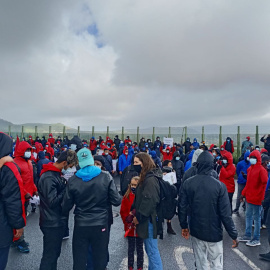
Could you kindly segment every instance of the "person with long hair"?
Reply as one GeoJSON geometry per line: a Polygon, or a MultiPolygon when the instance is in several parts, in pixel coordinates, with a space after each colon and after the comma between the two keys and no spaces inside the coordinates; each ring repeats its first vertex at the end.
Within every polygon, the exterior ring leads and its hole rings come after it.
{"type": "Polygon", "coordinates": [[[149,262],[149,270],[162,270],[163,268],[161,259],[158,247],[158,242],[157,238],[158,232],[158,223],[157,208],[160,201],[160,193],[159,178],[162,178],[162,173],[160,169],[156,168],[155,164],[149,154],[144,153],[140,153],[135,156],[134,161],[134,166],[135,170],[139,173],[140,177],[139,183],[136,192],[135,200],[133,206],[136,212],[134,217],[133,222],[136,226],[137,233],[140,238],[144,239],[145,249],[148,256],[149,262]]]}
{"type": "Polygon", "coordinates": [[[125,233],[125,237],[129,238],[128,239],[128,270],[132,270],[134,265],[134,257],[135,247],[136,245],[137,255],[137,269],[139,270],[143,269],[144,254],[143,249],[143,239],[139,238],[136,232],[136,228],[133,222],[133,218],[135,213],[134,209],[132,213],[131,211],[131,207],[134,201],[135,197],[136,189],[138,184],[139,178],[140,177],[136,176],[131,179],[131,180],[127,190],[123,198],[121,205],[120,213],[124,224],[125,233]]]}

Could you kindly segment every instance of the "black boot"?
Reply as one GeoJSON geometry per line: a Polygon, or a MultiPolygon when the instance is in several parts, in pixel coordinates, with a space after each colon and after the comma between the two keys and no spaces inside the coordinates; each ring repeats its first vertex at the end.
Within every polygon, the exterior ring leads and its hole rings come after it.
{"type": "Polygon", "coordinates": [[[172,227],[171,222],[167,222],[167,233],[169,234],[176,235],[176,234],[172,227]]]}
{"type": "Polygon", "coordinates": [[[267,261],[270,261],[270,251],[269,253],[263,254],[259,254],[260,258],[267,261]]]}

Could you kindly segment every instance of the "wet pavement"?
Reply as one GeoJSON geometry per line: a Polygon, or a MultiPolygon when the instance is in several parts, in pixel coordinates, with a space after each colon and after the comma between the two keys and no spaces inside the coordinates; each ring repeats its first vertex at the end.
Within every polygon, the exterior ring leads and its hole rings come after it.
{"type": "MultiPolygon", "coordinates": [[[[181,237],[181,229],[177,217],[172,220],[172,225],[177,234],[176,236],[166,234],[166,227],[164,227],[164,239],[159,241],[159,247],[164,270],[174,270],[179,269],[188,270],[195,269],[194,262],[194,258],[192,251],[191,242],[186,240],[181,237]]],[[[266,270],[270,269],[270,263],[260,260],[258,254],[268,252],[267,234],[267,230],[261,230],[261,246],[257,247],[247,247],[244,243],[240,243],[237,249],[231,249],[232,241],[224,231],[224,269],[231,270],[248,270],[252,269],[257,270],[266,270]]],[[[30,244],[30,254],[21,254],[15,249],[11,247],[7,270],[38,270],[42,254],[42,234],[38,226],[39,216],[39,211],[32,213],[27,217],[27,226],[25,230],[25,238],[30,244]]],[[[114,224],[112,225],[109,249],[110,251],[110,261],[108,265],[108,269],[127,269],[127,241],[124,237],[124,233],[122,221],[119,212],[120,208],[118,207],[113,209],[114,213],[114,224]]],[[[72,212],[70,215],[70,239],[63,240],[61,256],[58,261],[58,270],[72,270],[72,239],[73,217],[72,212]]],[[[244,233],[245,227],[244,214],[242,208],[239,216],[234,215],[234,220],[240,236],[244,233]]],[[[115,177],[115,182],[119,187],[119,178],[115,177]]],[[[147,269],[148,262],[146,258],[145,263],[145,269],[147,269]]]]}

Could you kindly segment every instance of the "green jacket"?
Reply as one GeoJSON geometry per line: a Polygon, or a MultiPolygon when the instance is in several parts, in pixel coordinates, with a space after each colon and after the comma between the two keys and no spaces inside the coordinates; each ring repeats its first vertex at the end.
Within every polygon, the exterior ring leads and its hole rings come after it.
{"type": "Polygon", "coordinates": [[[157,207],[160,201],[160,190],[159,181],[157,177],[162,177],[162,173],[160,169],[155,168],[147,174],[144,181],[137,187],[136,194],[133,206],[136,210],[136,216],[139,223],[137,226],[137,233],[140,238],[144,239],[148,239],[148,223],[150,219],[153,225],[154,233],[153,237],[156,239],[158,230],[157,225],[157,207]]]}

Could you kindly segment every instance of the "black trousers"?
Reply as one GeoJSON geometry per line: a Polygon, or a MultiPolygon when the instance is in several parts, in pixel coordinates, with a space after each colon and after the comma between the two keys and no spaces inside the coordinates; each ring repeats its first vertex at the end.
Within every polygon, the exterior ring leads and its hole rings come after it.
{"type": "Polygon", "coordinates": [[[231,214],[232,212],[232,201],[234,193],[228,193],[230,203],[231,209],[231,214]]]}
{"type": "Polygon", "coordinates": [[[7,247],[1,248],[0,249],[0,270],[5,270],[7,264],[9,252],[10,246],[7,247]]]}
{"type": "Polygon", "coordinates": [[[135,237],[128,237],[128,267],[132,267],[133,269],[134,263],[134,257],[135,247],[136,245],[137,257],[137,269],[142,268],[143,268],[144,257],[143,244],[143,239],[135,237]]]}
{"type": "Polygon", "coordinates": [[[40,266],[40,270],[57,270],[57,264],[58,256],[59,258],[61,252],[62,240],[64,233],[64,227],[42,227],[40,228],[43,234],[43,253],[40,266]]]}
{"type": "Polygon", "coordinates": [[[108,259],[108,248],[109,238],[108,225],[102,226],[93,226],[81,227],[75,225],[74,228],[72,247],[73,251],[73,270],[86,270],[89,244],[92,248],[92,257],[94,258],[93,262],[94,266],[94,270],[103,270],[106,268],[108,259]]]}
{"type": "Polygon", "coordinates": [[[269,206],[266,219],[265,224],[267,226],[268,238],[269,246],[270,244],[270,208],[269,206]]]}

